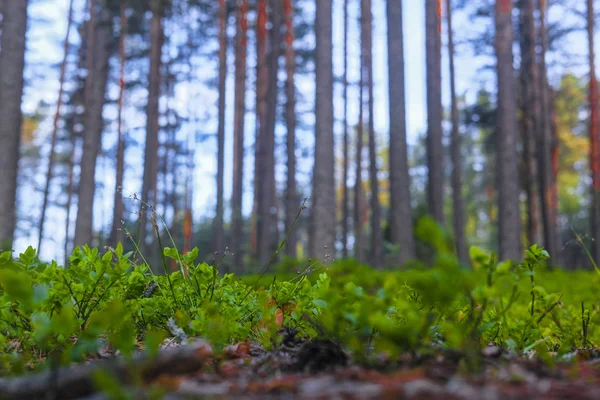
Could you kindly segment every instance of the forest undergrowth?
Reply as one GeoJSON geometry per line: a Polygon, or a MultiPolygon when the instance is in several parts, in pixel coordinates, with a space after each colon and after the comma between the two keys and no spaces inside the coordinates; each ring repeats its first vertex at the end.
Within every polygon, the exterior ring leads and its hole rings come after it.
{"type": "MultiPolygon", "coordinates": [[[[471,267],[462,266],[448,249],[431,241],[436,250],[431,266],[423,264],[400,270],[377,270],[350,260],[336,261],[328,264],[287,260],[274,267],[274,272],[242,277],[220,273],[218,267],[198,262],[197,248],[184,255],[171,246],[163,249],[162,266],[177,265],[175,272],[155,275],[148,264],[135,261],[136,252],[124,253],[121,244],[104,252],[85,246],[74,250],[67,268],[38,260],[35,249],[29,248],[15,259],[10,251],[0,255],[0,387],[5,386],[15,377],[42,371],[49,374],[61,367],[116,357],[132,367],[141,353],[152,359],[171,344],[195,346],[209,352],[213,364],[236,353],[251,354],[251,348],[260,348],[262,352],[274,351],[294,340],[304,343],[326,343],[342,355],[331,363],[346,364],[349,358],[353,364],[377,370],[394,370],[406,354],[421,358],[444,354],[458,354],[457,365],[462,372],[476,374],[481,369],[484,356],[492,348],[508,357],[525,357],[540,360],[549,367],[570,362],[592,351],[600,343],[598,290],[600,271],[571,271],[547,268],[548,253],[537,245],[526,249],[523,262],[498,261],[495,255],[476,247],[470,249],[471,267]]],[[[118,378],[109,374],[95,374],[94,385],[108,389],[118,387],[118,378]]],[[[308,359],[298,369],[325,369],[308,359]]],[[[0,388],[0,399],[14,396],[0,388]]],[[[323,350],[312,350],[308,358],[323,350]]]]}

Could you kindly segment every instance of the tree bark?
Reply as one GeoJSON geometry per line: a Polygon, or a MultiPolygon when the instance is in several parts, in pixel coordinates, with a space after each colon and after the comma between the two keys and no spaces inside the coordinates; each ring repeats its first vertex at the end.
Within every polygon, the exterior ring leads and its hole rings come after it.
{"type": "Polygon", "coordinates": [[[263,208],[258,207],[263,217],[258,219],[259,224],[259,239],[262,258],[258,258],[262,265],[266,265],[270,258],[277,248],[278,228],[278,216],[276,198],[275,167],[275,130],[277,115],[278,81],[278,62],[281,52],[281,44],[282,40],[281,29],[283,9],[282,0],[272,1],[271,15],[270,48],[268,56],[267,108],[264,140],[265,146],[260,148],[264,151],[263,156],[265,171],[265,184],[260,187],[265,191],[264,195],[263,208]]]}
{"type": "Polygon", "coordinates": [[[349,214],[349,190],[348,186],[349,160],[348,113],[348,0],[344,0],[343,10],[344,26],[343,30],[344,34],[343,51],[343,101],[344,105],[343,118],[343,158],[342,207],[342,257],[347,259],[348,255],[349,214]]]}
{"type": "Polygon", "coordinates": [[[523,159],[526,171],[523,184],[527,198],[527,236],[529,244],[540,244],[542,239],[540,207],[541,203],[540,192],[538,187],[540,184],[538,170],[541,171],[542,164],[538,162],[540,154],[536,145],[542,132],[541,125],[541,99],[538,82],[538,66],[536,58],[536,39],[534,13],[535,7],[535,0],[521,0],[519,17],[520,33],[521,67],[520,75],[522,95],[521,100],[523,136],[523,159]]]}
{"type": "Polygon", "coordinates": [[[592,250],[594,261],[599,264],[600,260],[600,225],[600,148],[598,102],[598,86],[595,69],[594,30],[594,23],[595,13],[593,0],[587,0],[587,23],[588,45],[589,75],[589,92],[588,96],[590,112],[589,123],[590,155],[590,166],[592,182],[592,210],[591,227],[592,237],[594,238],[592,250]]]}
{"type": "Polygon", "coordinates": [[[236,272],[245,270],[244,265],[244,256],[242,252],[243,230],[242,207],[243,179],[244,139],[245,100],[246,86],[246,53],[247,41],[246,37],[247,27],[247,15],[248,5],[247,0],[237,0],[236,23],[235,56],[234,114],[234,123],[233,186],[231,202],[232,211],[231,246],[233,254],[233,267],[236,272]]]}
{"type": "Polygon", "coordinates": [[[225,123],[226,93],[227,63],[227,26],[228,6],[226,0],[219,0],[219,80],[218,89],[219,93],[218,108],[217,156],[217,194],[216,215],[214,223],[214,250],[221,252],[224,250],[224,219],[223,215],[224,211],[224,161],[225,123]]]}
{"type": "Polygon", "coordinates": [[[413,234],[413,229],[408,161],[406,135],[405,72],[404,64],[403,23],[402,0],[387,0],[387,6],[388,36],[387,34],[388,52],[389,91],[390,145],[389,151],[390,173],[390,233],[391,243],[399,248],[393,259],[394,264],[402,265],[415,257],[415,244],[413,234]]]}
{"type": "Polygon", "coordinates": [[[425,4],[426,24],[426,65],[427,95],[427,122],[428,126],[427,137],[427,149],[428,183],[427,189],[429,213],[440,224],[444,225],[444,212],[443,208],[444,200],[444,152],[442,140],[442,115],[441,92],[441,0],[426,0],[425,4]]]}
{"type": "Polygon", "coordinates": [[[369,139],[368,143],[369,155],[369,176],[371,191],[370,205],[371,209],[371,264],[376,267],[382,267],[383,263],[383,240],[381,228],[381,209],[379,201],[379,191],[376,142],[374,128],[374,120],[373,111],[374,107],[373,92],[372,42],[372,25],[371,0],[362,0],[361,3],[362,8],[361,12],[362,18],[362,33],[364,57],[367,82],[368,98],[368,131],[369,139]]]}
{"type": "Polygon", "coordinates": [[[295,72],[294,28],[293,20],[294,12],[292,0],[284,0],[284,19],[286,28],[285,43],[286,87],[285,85],[287,103],[285,109],[285,116],[287,131],[286,141],[287,165],[287,171],[285,228],[288,235],[285,246],[285,250],[288,257],[296,258],[297,233],[296,229],[292,229],[293,222],[300,206],[298,199],[296,184],[295,130],[296,129],[295,96],[295,82],[294,78],[295,72]]]}
{"type": "Polygon", "coordinates": [[[559,245],[556,220],[557,208],[553,207],[552,192],[553,183],[552,160],[552,127],[551,102],[550,89],[547,77],[547,68],[545,59],[547,48],[546,7],[546,0],[539,0],[540,10],[540,54],[538,79],[534,81],[538,88],[540,94],[541,112],[541,119],[540,130],[538,138],[539,158],[540,184],[539,188],[542,207],[542,217],[544,229],[544,245],[551,258],[551,262],[555,264],[559,256],[559,245]]]}
{"type": "Polygon", "coordinates": [[[332,0],[318,0],[316,4],[315,33],[316,41],[316,63],[315,136],[315,159],[313,173],[312,208],[309,241],[309,253],[311,257],[324,261],[335,255],[336,216],[335,211],[334,153],[333,116],[333,97],[332,26],[332,0]]]}
{"type": "Polygon", "coordinates": [[[124,207],[122,191],[123,187],[125,163],[124,159],[125,147],[125,141],[123,129],[123,120],[122,116],[125,87],[125,63],[126,59],[125,46],[125,40],[127,32],[127,18],[126,13],[127,7],[126,3],[122,3],[120,11],[120,27],[119,50],[120,74],[119,83],[119,94],[117,102],[117,131],[118,135],[116,165],[116,174],[114,200],[114,206],[112,226],[110,240],[110,244],[115,246],[124,239],[123,228],[123,221],[124,207]]]}
{"type": "Polygon", "coordinates": [[[55,150],[58,133],[58,123],[61,117],[61,109],[63,101],[64,89],[64,84],[66,69],[67,59],[70,47],[69,36],[72,24],[73,4],[73,0],[71,0],[69,4],[66,33],[63,48],[63,58],[61,64],[59,76],[59,89],[55,113],[53,121],[53,129],[51,135],[51,143],[45,183],[43,194],[43,199],[39,226],[37,250],[39,255],[41,249],[44,231],[44,225],[48,203],[49,193],[55,159],[55,150]]]}
{"type": "Polygon", "coordinates": [[[497,59],[498,93],[498,112],[496,137],[497,157],[497,164],[499,243],[499,259],[509,259],[518,260],[521,256],[521,229],[517,159],[517,128],[516,101],[512,47],[513,41],[512,18],[512,0],[497,0],[495,10],[495,43],[497,59]]]}
{"type": "Polygon", "coordinates": [[[147,234],[148,220],[157,204],[158,151],[159,145],[159,103],[161,88],[161,59],[162,55],[163,33],[162,17],[164,11],[161,3],[153,3],[150,25],[150,63],[148,81],[148,101],[146,113],[147,117],[146,126],[146,141],[145,148],[143,181],[141,199],[142,200],[140,218],[141,218],[139,244],[142,254],[147,253],[147,234]]]}
{"type": "MultiPolygon", "coordinates": [[[[81,160],[81,168],[78,195],[77,219],[75,228],[74,245],[79,246],[86,244],[91,244],[93,237],[93,208],[95,189],[95,183],[96,161],[101,148],[103,125],[102,113],[105,100],[105,93],[109,69],[110,47],[113,39],[112,32],[112,13],[107,7],[102,7],[96,17],[94,12],[90,11],[90,29],[93,33],[88,36],[88,72],[85,83],[85,96],[84,127],[83,150],[81,160]]],[[[92,2],[89,10],[93,10],[96,2],[92,2]]]]}
{"type": "Polygon", "coordinates": [[[451,119],[452,125],[451,136],[452,186],[453,208],[453,220],[455,241],[457,254],[459,261],[465,265],[469,263],[469,259],[468,248],[465,233],[465,207],[462,192],[462,169],[461,142],[458,106],[456,96],[454,53],[454,45],[452,25],[452,0],[447,0],[447,23],[448,37],[449,71],[451,103],[451,119]]]}
{"type": "Polygon", "coordinates": [[[268,62],[267,45],[268,35],[267,26],[268,18],[267,5],[267,0],[257,0],[256,41],[257,48],[256,81],[256,107],[255,130],[255,161],[253,218],[251,230],[252,234],[251,246],[253,250],[253,256],[261,263],[268,259],[267,251],[268,245],[261,243],[262,232],[259,230],[266,224],[259,221],[266,217],[264,214],[266,205],[260,203],[266,199],[264,184],[267,185],[265,174],[266,173],[264,156],[265,156],[264,146],[266,131],[268,84],[269,77],[268,70],[268,62]]]}
{"type": "Polygon", "coordinates": [[[0,195],[0,250],[4,251],[12,249],[16,219],[16,202],[17,180],[22,117],[21,108],[21,103],[23,91],[23,76],[25,63],[24,59],[26,40],[27,14],[28,0],[6,2],[3,11],[3,27],[0,45],[1,49],[0,54],[0,114],[3,119],[0,125],[0,186],[1,190],[0,195]]]}

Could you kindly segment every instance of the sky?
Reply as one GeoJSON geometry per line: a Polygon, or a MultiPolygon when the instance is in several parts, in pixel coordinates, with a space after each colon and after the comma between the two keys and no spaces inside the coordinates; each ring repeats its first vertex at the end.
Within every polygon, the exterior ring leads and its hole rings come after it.
{"type": "MultiPolygon", "coordinates": [[[[426,129],[424,1],[404,0],[404,28],[407,132],[409,144],[413,144],[426,129]]],[[[66,27],[66,18],[69,0],[32,1],[29,9],[30,21],[26,59],[29,64],[58,65],[62,59],[62,48],[66,27]]],[[[493,73],[481,71],[482,64],[495,61],[474,56],[469,47],[461,44],[467,36],[490,27],[470,21],[462,12],[455,12],[453,21],[455,32],[456,51],[457,93],[472,99],[481,85],[494,86],[495,80],[493,73]]],[[[373,0],[373,49],[375,130],[383,143],[387,142],[388,112],[387,81],[388,77],[385,6],[385,0],[373,0]]],[[[193,210],[196,220],[214,215],[216,159],[216,140],[210,140],[196,145],[193,210]]],[[[201,127],[187,127],[203,133],[216,132],[217,93],[199,83],[194,85],[178,86],[174,102],[179,111],[200,117],[215,115],[211,122],[201,127]]],[[[106,160],[98,164],[96,179],[104,188],[97,191],[94,223],[97,228],[110,226],[114,183],[114,160],[106,160]]],[[[45,68],[45,79],[27,87],[23,103],[24,112],[32,112],[41,99],[55,105],[58,88],[58,70],[45,68]]],[[[41,257],[63,259],[62,246],[64,239],[64,210],[55,207],[49,214],[46,224],[48,238],[44,240],[41,257]]],[[[226,203],[231,193],[232,181],[233,61],[230,51],[227,86],[227,113],[225,167],[225,191],[226,203]]],[[[334,75],[340,78],[343,72],[343,0],[334,0],[333,33],[333,51],[334,75]]],[[[358,4],[351,2],[349,32],[349,82],[358,82],[359,54],[358,4]]],[[[135,164],[128,163],[124,190],[126,194],[140,191],[141,185],[143,146],[127,149],[126,160],[141,160],[135,164]]],[[[336,154],[340,157],[342,125],[339,116],[343,115],[342,85],[338,84],[334,89],[336,154]]],[[[20,192],[18,201],[21,212],[38,215],[41,207],[41,196],[29,196],[20,192]]],[[[586,38],[582,33],[569,36],[565,47],[579,58],[586,55],[586,38]]],[[[144,122],[131,111],[125,111],[125,125],[131,134],[143,137],[143,130],[144,122]]],[[[442,49],[442,63],[443,105],[448,108],[449,101],[447,51],[444,45],[442,49]]],[[[358,90],[349,88],[349,126],[356,124],[358,116],[358,90]]],[[[298,89],[310,100],[314,98],[314,77],[300,77],[297,82],[298,89]]],[[[298,187],[309,189],[312,162],[299,165],[298,187]]],[[[246,172],[244,182],[244,213],[249,214],[252,202],[251,174],[246,172]]],[[[586,72],[573,60],[563,55],[554,55],[549,61],[565,64],[574,72],[582,75],[586,72]]],[[[195,71],[197,78],[216,77],[217,63],[213,60],[195,71]]],[[[22,251],[29,245],[37,243],[37,229],[27,236],[18,238],[15,243],[15,250],[22,251]]],[[[245,149],[250,149],[253,141],[254,127],[252,114],[247,112],[245,149]]],[[[40,126],[39,140],[49,143],[51,129],[50,118],[40,126]]],[[[300,142],[309,147],[313,141],[312,132],[298,132],[300,142]]],[[[75,20],[82,20],[84,0],[75,0],[75,20]]],[[[247,90],[247,101],[249,109],[254,103],[253,89],[249,83],[247,90]]],[[[105,135],[103,147],[108,150],[114,146],[114,139],[105,135]]],[[[277,160],[277,177],[285,173],[284,160],[277,160]]],[[[253,171],[253,157],[245,157],[245,171],[253,171]]],[[[105,118],[114,114],[114,107],[105,107],[105,118]]],[[[41,186],[44,181],[42,164],[37,183],[41,186]]],[[[72,29],[71,41],[76,44],[78,35],[72,29]]],[[[548,16],[552,20],[566,17],[560,14],[548,16]]],[[[125,103],[137,101],[126,96],[125,103]]],[[[117,97],[114,91],[107,94],[112,98],[117,97]]],[[[314,15],[314,10],[307,9],[308,15],[314,15]]],[[[188,134],[185,127],[180,135],[188,134]]],[[[444,33],[443,45],[447,41],[444,33]]]]}

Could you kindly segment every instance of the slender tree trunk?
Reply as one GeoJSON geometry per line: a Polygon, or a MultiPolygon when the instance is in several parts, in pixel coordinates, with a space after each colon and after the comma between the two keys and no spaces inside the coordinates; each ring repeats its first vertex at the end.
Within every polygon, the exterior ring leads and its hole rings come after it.
{"type": "Polygon", "coordinates": [[[464,264],[468,264],[469,258],[467,243],[465,235],[465,207],[462,192],[462,171],[461,142],[458,105],[456,95],[454,56],[454,46],[452,24],[452,0],[447,0],[447,11],[448,48],[450,75],[451,113],[452,130],[451,135],[452,185],[453,209],[453,218],[454,232],[457,254],[459,261],[464,264]]]}
{"type": "Polygon", "coordinates": [[[383,240],[381,228],[381,209],[379,201],[379,186],[377,172],[377,155],[374,125],[373,108],[374,110],[373,89],[372,50],[372,25],[371,0],[362,0],[361,3],[362,8],[361,12],[362,18],[362,34],[364,54],[365,67],[367,76],[368,104],[368,131],[369,139],[368,143],[369,155],[369,171],[371,191],[370,205],[371,209],[371,264],[380,268],[383,264],[383,240]]]}
{"type": "Polygon", "coordinates": [[[236,23],[235,56],[234,121],[234,134],[233,187],[231,202],[232,212],[232,223],[231,246],[233,254],[233,263],[234,271],[244,271],[244,256],[242,252],[243,231],[242,206],[243,180],[244,138],[245,98],[246,86],[246,55],[247,41],[246,37],[247,27],[247,15],[248,5],[247,0],[237,0],[236,23]]]}
{"type": "Polygon", "coordinates": [[[95,177],[97,156],[101,148],[103,125],[102,111],[105,101],[105,91],[108,78],[110,51],[110,46],[112,42],[112,13],[108,8],[102,7],[96,20],[93,10],[95,1],[92,1],[90,8],[90,28],[93,33],[88,35],[88,72],[85,83],[85,95],[84,127],[83,150],[81,160],[81,167],[78,196],[78,203],[74,242],[75,246],[81,246],[85,244],[91,244],[93,237],[93,207],[95,191],[95,177]]]}
{"type": "Polygon", "coordinates": [[[150,63],[148,81],[149,81],[146,129],[146,140],[145,149],[143,182],[141,199],[142,203],[140,210],[147,210],[140,213],[141,218],[139,243],[142,254],[145,254],[147,249],[147,236],[146,232],[148,224],[148,220],[157,204],[158,151],[159,145],[159,102],[161,87],[161,64],[163,37],[163,30],[162,19],[164,11],[161,4],[155,4],[152,10],[152,15],[150,23],[150,63]],[[152,209],[146,209],[149,205],[152,209]]]}
{"type": "Polygon", "coordinates": [[[223,217],[224,207],[224,161],[225,121],[226,93],[227,63],[227,26],[228,6],[226,0],[219,0],[219,84],[218,88],[219,92],[218,111],[217,154],[217,194],[216,217],[214,223],[214,232],[215,236],[214,243],[214,250],[220,252],[224,250],[224,221],[223,217]]]}
{"type": "Polygon", "coordinates": [[[282,0],[272,2],[271,16],[270,47],[267,67],[268,71],[266,120],[264,140],[264,146],[261,145],[261,157],[264,161],[265,174],[265,184],[260,186],[264,191],[264,201],[259,202],[259,248],[260,252],[259,259],[262,265],[266,265],[271,255],[276,249],[275,240],[278,236],[278,229],[275,175],[275,160],[274,156],[275,146],[275,133],[278,90],[278,62],[281,51],[281,27],[283,10],[282,0]]]}
{"type": "Polygon", "coordinates": [[[284,20],[286,28],[285,43],[286,87],[285,88],[287,100],[285,110],[285,117],[287,129],[286,145],[287,159],[287,176],[285,226],[286,232],[290,232],[286,242],[285,249],[287,256],[294,258],[296,257],[297,234],[295,229],[290,230],[296,215],[300,206],[298,199],[296,184],[295,130],[296,129],[295,96],[295,82],[294,78],[295,72],[294,28],[293,20],[294,12],[292,0],[284,0],[284,20]]]}
{"type": "Polygon", "coordinates": [[[364,226],[366,209],[364,199],[364,194],[362,178],[362,158],[364,139],[364,117],[363,112],[364,100],[363,98],[364,84],[362,62],[362,56],[359,81],[359,112],[357,130],[356,159],[356,171],[354,191],[354,213],[355,257],[358,262],[365,262],[364,253],[364,226]]]}
{"type": "Polygon", "coordinates": [[[348,245],[349,223],[349,190],[348,186],[349,160],[348,106],[348,0],[344,0],[344,6],[343,14],[344,22],[343,63],[344,67],[343,78],[343,101],[344,105],[343,118],[343,159],[342,206],[342,258],[348,258],[348,245]]]}
{"type": "Polygon", "coordinates": [[[387,10],[388,32],[387,36],[388,52],[389,90],[390,146],[389,150],[390,174],[390,230],[391,242],[400,248],[393,260],[394,264],[402,265],[415,257],[415,248],[412,218],[406,134],[405,75],[404,61],[402,0],[387,0],[387,10]]]}
{"type": "Polygon", "coordinates": [[[497,59],[498,93],[497,144],[497,164],[499,240],[499,259],[511,259],[516,260],[521,257],[521,230],[517,152],[517,128],[516,99],[512,47],[513,41],[512,18],[512,0],[497,0],[495,10],[495,43],[497,59]]]}
{"type": "Polygon", "coordinates": [[[56,110],[53,121],[53,128],[51,136],[51,143],[50,152],[43,195],[43,199],[39,226],[37,250],[40,254],[43,237],[45,217],[48,204],[49,193],[55,159],[55,149],[58,133],[58,123],[61,117],[61,109],[63,101],[64,89],[64,84],[67,60],[70,45],[69,40],[69,36],[72,24],[73,4],[73,0],[71,0],[69,6],[66,31],[63,49],[63,59],[61,63],[59,79],[59,91],[57,101],[56,110]]]}
{"type": "Polygon", "coordinates": [[[2,118],[0,125],[0,186],[1,190],[0,195],[0,251],[12,249],[16,219],[16,200],[18,165],[22,118],[21,109],[21,103],[23,91],[24,56],[25,52],[28,0],[21,1],[8,1],[4,6],[2,32],[0,39],[0,114],[2,118]]]}
{"type": "Polygon", "coordinates": [[[315,160],[313,174],[312,207],[309,241],[309,253],[311,257],[316,258],[322,261],[335,257],[336,216],[335,211],[334,151],[333,118],[333,66],[332,53],[333,49],[332,40],[332,0],[318,0],[316,4],[315,34],[316,40],[316,93],[315,107],[316,111],[315,136],[315,160]]]}
{"type": "Polygon", "coordinates": [[[540,198],[538,168],[542,165],[537,163],[539,156],[536,144],[541,133],[541,100],[537,82],[539,71],[536,58],[536,41],[534,13],[535,7],[535,0],[520,0],[520,31],[521,67],[520,76],[522,92],[521,100],[523,135],[523,159],[526,171],[523,184],[527,198],[527,235],[529,244],[540,244],[542,238],[541,231],[540,198]]]}
{"type": "Polygon", "coordinates": [[[268,37],[267,24],[268,20],[267,5],[267,0],[257,0],[256,41],[257,48],[256,81],[256,107],[255,130],[255,149],[254,198],[251,233],[251,242],[252,256],[261,261],[265,258],[261,253],[266,251],[261,241],[261,234],[258,230],[265,224],[259,222],[265,209],[265,205],[260,203],[261,199],[265,199],[264,190],[263,186],[266,178],[264,175],[265,171],[264,149],[261,150],[261,145],[264,147],[267,106],[268,84],[268,64],[267,43],[268,37]]]}
{"type": "Polygon", "coordinates": [[[590,166],[592,181],[592,213],[591,223],[593,243],[593,256],[596,263],[600,263],[600,139],[598,105],[598,86],[595,69],[594,32],[594,23],[595,13],[593,0],[587,0],[587,23],[588,45],[589,67],[589,100],[590,114],[589,121],[590,157],[590,166]]]}
{"type": "Polygon", "coordinates": [[[558,191],[558,182],[560,142],[558,135],[557,120],[557,115],[555,105],[555,92],[549,87],[551,123],[551,133],[552,137],[551,144],[551,160],[552,170],[551,193],[551,197],[552,223],[554,224],[556,231],[554,235],[556,242],[557,255],[554,258],[554,264],[561,265],[563,260],[561,248],[561,242],[560,231],[558,225],[558,208],[559,204],[558,191]]]}
{"type": "Polygon", "coordinates": [[[124,161],[125,145],[125,141],[123,129],[123,119],[122,115],[125,86],[125,63],[126,59],[125,46],[125,40],[127,32],[127,20],[126,11],[127,7],[126,3],[122,3],[120,13],[119,59],[120,63],[119,94],[117,102],[117,129],[118,135],[116,165],[116,174],[114,200],[114,206],[112,226],[110,240],[110,244],[115,246],[124,239],[123,228],[123,224],[124,206],[122,192],[123,187],[125,163],[124,161]]]}
{"type": "Polygon", "coordinates": [[[425,4],[426,24],[426,65],[427,87],[427,121],[428,125],[427,142],[428,188],[427,187],[429,212],[438,223],[444,224],[443,196],[444,190],[444,152],[442,140],[442,115],[441,92],[441,0],[426,0],[425,4]]]}
{"type": "Polygon", "coordinates": [[[540,184],[539,188],[542,207],[542,217],[544,228],[544,244],[546,249],[550,255],[552,263],[557,263],[559,255],[559,245],[558,241],[556,220],[555,216],[558,210],[553,207],[552,194],[553,179],[552,168],[552,151],[551,102],[550,89],[547,77],[547,69],[545,57],[547,48],[546,5],[546,0],[540,0],[540,50],[539,72],[538,79],[534,82],[538,87],[540,98],[541,107],[540,130],[538,138],[539,158],[540,184]]]}

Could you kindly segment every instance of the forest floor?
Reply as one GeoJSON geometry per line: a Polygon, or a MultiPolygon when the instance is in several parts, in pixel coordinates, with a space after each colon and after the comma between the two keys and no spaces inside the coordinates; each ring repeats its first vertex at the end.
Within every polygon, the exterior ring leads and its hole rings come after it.
{"type": "Polygon", "coordinates": [[[12,399],[43,398],[100,400],[105,399],[274,399],[481,399],[600,399],[600,359],[597,351],[590,350],[575,352],[570,362],[551,366],[534,357],[512,356],[493,346],[486,348],[478,358],[478,365],[470,368],[476,373],[466,373],[466,356],[455,351],[440,352],[436,355],[420,356],[406,354],[393,363],[382,357],[368,367],[354,361],[334,343],[325,340],[303,341],[292,336],[276,349],[266,351],[258,344],[248,341],[228,347],[217,355],[208,342],[201,340],[182,346],[171,340],[165,341],[157,356],[150,359],[138,357],[126,364],[109,354],[102,355],[105,360],[90,359],[87,363],[60,369],[53,374],[48,371],[20,378],[0,379],[0,398],[12,399]],[[99,369],[110,372],[116,380],[97,379],[99,369]],[[139,371],[139,383],[132,390],[133,370],[139,371]],[[103,390],[98,391],[98,382],[103,382],[103,390]]]}

